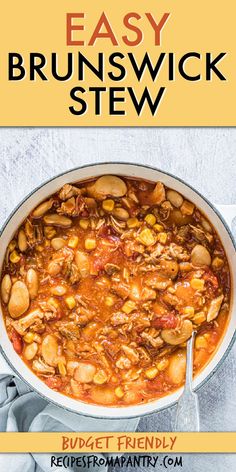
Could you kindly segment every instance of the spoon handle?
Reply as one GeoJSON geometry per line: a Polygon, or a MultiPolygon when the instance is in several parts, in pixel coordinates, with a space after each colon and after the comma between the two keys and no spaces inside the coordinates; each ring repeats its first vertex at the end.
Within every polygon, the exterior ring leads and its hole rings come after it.
{"type": "Polygon", "coordinates": [[[197,394],[193,392],[192,388],[193,366],[193,348],[194,344],[195,332],[193,332],[192,336],[187,344],[187,352],[186,375],[186,381],[183,394],[181,396],[178,403],[176,419],[175,424],[175,431],[180,431],[198,432],[200,428],[199,417],[199,407],[197,394]]]}
{"type": "Polygon", "coordinates": [[[193,352],[195,337],[196,332],[194,330],[190,339],[189,339],[187,343],[186,356],[186,372],[185,387],[185,391],[188,390],[192,391],[193,368],[193,352]]]}
{"type": "Polygon", "coordinates": [[[192,397],[185,397],[184,402],[182,398],[179,402],[178,407],[175,424],[174,430],[180,432],[198,432],[200,429],[199,416],[199,412],[198,399],[195,393],[192,397]]]}

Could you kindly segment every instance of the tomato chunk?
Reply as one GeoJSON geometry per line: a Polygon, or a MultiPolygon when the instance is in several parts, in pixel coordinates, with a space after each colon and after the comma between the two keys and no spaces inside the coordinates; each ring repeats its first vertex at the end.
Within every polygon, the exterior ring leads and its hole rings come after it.
{"type": "Polygon", "coordinates": [[[171,329],[176,328],[177,324],[177,319],[174,313],[172,312],[168,313],[167,313],[162,316],[157,318],[152,321],[152,326],[156,328],[171,329]]]}
{"type": "Polygon", "coordinates": [[[11,339],[13,346],[14,350],[19,354],[21,354],[23,349],[23,342],[21,337],[13,328],[11,335],[11,339]]]}
{"type": "Polygon", "coordinates": [[[48,387],[56,390],[60,389],[61,385],[62,387],[62,382],[60,378],[58,377],[47,377],[49,378],[45,379],[45,383],[46,383],[48,387]]]}

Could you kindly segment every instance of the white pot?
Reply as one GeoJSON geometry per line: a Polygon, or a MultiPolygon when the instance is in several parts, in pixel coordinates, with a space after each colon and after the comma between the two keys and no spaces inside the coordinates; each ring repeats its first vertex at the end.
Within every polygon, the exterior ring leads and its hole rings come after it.
{"type": "MultiPolygon", "coordinates": [[[[3,262],[5,251],[16,230],[31,211],[43,200],[58,190],[66,183],[71,183],[106,174],[113,174],[130,177],[141,178],[151,181],[162,181],[166,186],[176,190],[196,205],[207,217],[213,225],[221,238],[228,260],[230,268],[232,285],[231,290],[232,295],[230,317],[224,336],[216,352],[210,361],[194,379],[194,388],[198,388],[211,377],[228,353],[235,338],[236,317],[235,300],[234,294],[236,289],[236,252],[233,238],[227,225],[215,208],[199,193],[179,179],[164,172],[142,165],[123,163],[103,163],[80,167],[64,173],[50,180],[36,189],[20,203],[10,216],[3,227],[0,239],[1,250],[0,257],[0,268],[3,262]]],[[[0,320],[0,342],[3,355],[12,368],[28,385],[46,399],[64,408],[80,414],[96,417],[109,418],[130,418],[150,414],[168,407],[174,404],[182,392],[181,388],[173,393],[149,403],[124,407],[113,407],[92,405],[70,398],[51,389],[34,374],[21,359],[19,355],[15,352],[6,332],[5,325],[1,313],[0,320]]]]}

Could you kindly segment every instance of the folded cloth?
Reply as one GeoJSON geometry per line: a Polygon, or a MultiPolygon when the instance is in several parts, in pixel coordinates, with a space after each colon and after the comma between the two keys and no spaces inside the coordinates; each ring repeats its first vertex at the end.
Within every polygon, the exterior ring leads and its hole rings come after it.
{"type": "MultiPolygon", "coordinates": [[[[50,403],[43,399],[36,393],[30,390],[28,386],[16,376],[0,354],[0,431],[14,432],[18,431],[25,432],[36,432],[40,431],[44,432],[103,431],[119,431],[123,432],[136,430],[139,419],[120,420],[105,420],[86,417],[73,413],[67,411],[50,403]]],[[[72,466],[74,467],[63,467],[51,466],[51,454],[27,454],[0,454],[0,472],[52,472],[59,470],[62,472],[79,472],[77,471],[86,472],[87,468],[72,466]]],[[[94,466],[92,472],[105,472],[108,468],[105,466],[94,466]]],[[[64,454],[53,454],[52,450],[52,455],[62,457],[64,454]]],[[[104,456],[97,454],[98,458],[102,458],[104,456]]],[[[79,454],[73,454],[74,457],[79,457],[79,454]]]]}

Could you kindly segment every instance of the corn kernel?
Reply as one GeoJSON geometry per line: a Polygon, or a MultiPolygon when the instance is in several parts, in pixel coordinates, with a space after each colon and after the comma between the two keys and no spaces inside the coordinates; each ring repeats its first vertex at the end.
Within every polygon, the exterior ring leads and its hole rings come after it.
{"type": "Polygon", "coordinates": [[[169,364],[169,360],[165,358],[162,359],[158,362],[156,366],[157,366],[158,371],[162,371],[166,369],[167,368],[169,364]]]}
{"type": "Polygon", "coordinates": [[[110,307],[114,305],[115,301],[114,297],[112,295],[108,295],[105,299],[105,302],[106,306],[110,307]]]}
{"type": "Polygon", "coordinates": [[[55,228],[54,228],[51,226],[45,226],[44,231],[45,236],[47,239],[51,239],[56,235],[56,231],[55,228]]]}
{"type": "Polygon", "coordinates": [[[197,313],[196,313],[193,319],[193,322],[196,324],[200,324],[204,322],[206,320],[206,316],[204,312],[202,311],[197,313]]]}
{"type": "Polygon", "coordinates": [[[183,215],[187,215],[189,216],[193,214],[194,210],[194,205],[190,202],[186,200],[185,199],[183,203],[180,208],[180,209],[183,215]]]}
{"type": "Polygon", "coordinates": [[[72,296],[70,296],[66,298],[65,301],[69,309],[73,309],[76,305],[76,301],[74,297],[72,296]]]}
{"type": "Polygon", "coordinates": [[[122,307],[122,311],[127,314],[131,313],[136,307],[136,303],[134,301],[130,300],[126,301],[122,307]]]}
{"type": "Polygon", "coordinates": [[[195,342],[195,347],[197,350],[202,348],[205,349],[206,349],[208,345],[207,341],[204,336],[197,336],[195,342]]]}
{"type": "Polygon", "coordinates": [[[172,294],[175,294],[176,292],[176,288],[171,286],[167,288],[167,291],[172,294]]]}
{"type": "Polygon", "coordinates": [[[58,362],[58,367],[59,373],[63,376],[64,376],[68,373],[67,372],[65,364],[61,361],[58,362]]]}
{"type": "Polygon", "coordinates": [[[69,239],[68,243],[68,247],[73,248],[71,249],[75,249],[77,247],[79,240],[78,236],[73,236],[69,239]]]}
{"type": "Polygon", "coordinates": [[[31,343],[34,341],[34,333],[30,332],[28,332],[23,338],[25,342],[30,344],[31,343]]]}
{"type": "Polygon", "coordinates": [[[38,252],[43,252],[44,251],[44,247],[42,245],[38,245],[37,244],[36,249],[38,252]]]}
{"type": "Polygon", "coordinates": [[[152,214],[147,214],[145,218],[146,223],[151,226],[154,226],[156,222],[156,217],[152,214]]]}
{"type": "Polygon", "coordinates": [[[85,230],[88,229],[88,228],[90,224],[89,220],[87,219],[80,219],[79,224],[80,227],[85,230]]]}
{"type": "Polygon", "coordinates": [[[101,385],[107,382],[108,378],[108,377],[105,371],[101,370],[99,371],[95,374],[93,378],[93,382],[97,385],[101,385]]]}
{"type": "Polygon", "coordinates": [[[13,240],[9,243],[8,248],[11,253],[16,247],[16,241],[13,240]]]}
{"type": "Polygon", "coordinates": [[[149,246],[154,244],[156,240],[153,234],[149,228],[144,228],[139,235],[137,239],[139,239],[137,240],[146,246],[149,246]]]}
{"type": "Polygon", "coordinates": [[[160,232],[164,230],[164,227],[160,224],[156,224],[152,227],[158,232],[160,232]]]}
{"type": "Polygon", "coordinates": [[[158,241],[162,244],[166,244],[167,240],[167,233],[163,232],[160,232],[157,237],[158,241]]]}
{"type": "Polygon", "coordinates": [[[51,297],[48,299],[48,304],[49,304],[51,305],[57,309],[59,308],[59,304],[57,300],[55,298],[51,297]]]}
{"type": "Polygon", "coordinates": [[[127,221],[127,226],[130,230],[131,229],[135,228],[139,226],[139,221],[138,219],[134,217],[135,218],[129,218],[127,221]]]}
{"type": "Polygon", "coordinates": [[[122,388],[121,387],[117,387],[115,390],[115,395],[120,399],[124,396],[124,392],[122,388]]]}
{"type": "Polygon", "coordinates": [[[220,258],[216,256],[213,260],[212,263],[212,267],[215,269],[221,268],[224,264],[224,263],[223,259],[220,258]]]}
{"type": "Polygon", "coordinates": [[[190,306],[187,306],[183,308],[183,314],[188,316],[188,318],[192,318],[194,315],[194,311],[195,313],[194,307],[190,306]]]}
{"type": "Polygon", "coordinates": [[[102,207],[105,211],[110,212],[114,209],[115,203],[112,199],[107,199],[102,202],[102,207]]]}
{"type": "Polygon", "coordinates": [[[17,251],[13,250],[13,253],[12,251],[9,257],[11,262],[14,263],[14,264],[19,262],[21,258],[19,254],[18,255],[17,251]]]}
{"type": "Polygon", "coordinates": [[[190,282],[191,287],[195,290],[202,291],[204,288],[204,280],[200,279],[199,279],[195,278],[197,279],[192,279],[190,282]]]}
{"type": "Polygon", "coordinates": [[[41,344],[42,340],[41,341],[41,336],[36,333],[34,333],[34,339],[32,339],[36,342],[41,344]]]}
{"type": "Polygon", "coordinates": [[[158,373],[158,369],[156,367],[152,367],[148,369],[145,372],[145,376],[150,380],[154,379],[156,377],[158,373]]]}
{"type": "Polygon", "coordinates": [[[87,238],[85,241],[85,249],[88,250],[94,250],[96,247],[96,240],[91,238],[87,238]]]}
{"type": "Polygon", "coordinates": [[[41,343],[41,336],[36,333],[30,332],[29,332],[23,337],[25,338],[23,338],[25,342],[30,344],[30,343],[34,342],[33,341],[37,343],[41,343]]]}

